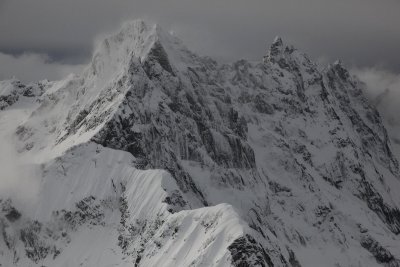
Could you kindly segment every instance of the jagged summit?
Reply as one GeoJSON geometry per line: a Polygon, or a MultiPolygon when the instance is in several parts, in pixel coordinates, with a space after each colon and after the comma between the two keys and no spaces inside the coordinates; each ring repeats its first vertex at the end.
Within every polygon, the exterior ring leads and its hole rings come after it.
{"type": "Polygon", "coordinates": [[[282,38],[280,36],[276,36],[273,41],[266,55],[264,56],[263,61],[266,62],[270,61],[274,61],[274,58],[280,54],[281,54],[284,49],[284,46],[282,38]]]}
{"type": "Polygon", "coordinates": [[[378,112],[364,96],[360,82],[338,63],[322,71],[304,54],[276,38],[263,62],[238,61],[231,64],[220,64],[215,60],[193,54],[175,37],[156,26],[140,21],[125,23],[119,32],[106,38],[94,53],[93,61],[81,75],[69,77],[61,81],[28,87],[18,83],[5,83],[0,96],[2,110],[0,114],[0,138],[11,136],[17,151],[35,170],[38,190],[33,208],[23,209],[13,200],[0,199],[0,265],[9,266],[216,266],[272,266],[277,267],[322,266],[371,266],[399,267],[400,221],[400,178],[398,161],[391,152],[392,146],[378,112]]]}
{"type": "Polygon", "coordinates": [[[273,41],[273,46],[283,46],[283,41],[281,37],[280,36],[276,36],[273,41]]]}
{"type": "Polygon", "coordinates": [[[291,45],[288,45],[284,43],[281,37],[277,36],[276,36],[273,41],[266,55],[264,56],[263,61],[265,63],[271,62],[272,63],[277,63],[283,66],[289,61],[301,63],[303,61],[310,61],[307,55],[306,54],[301,52],[296,49],[291,45]]]}
{"type": "Polygon", "coordinates": [[[271,57],[277,56],[278,54],[282,53],[282,52],[285,47],[282,38],[278,36],[276,36],[273,41],[273,42],[270,47],[268,54],[271,57]]]}
{"type": "Polygon", "coordinates": [[[131,60],[144,60],[149,52],[156,43],[156,42],[160,42],[160,28],[155,24],[149,24],[142,20],[136,20],[124,23],[120,31],[107,37],[99,44],[94,53],[91,64],[90,70],[93,75],[114,75],[119,71],[126,68],[131,60]]]}
{"type": "Polygon", "coordinates": [[[161,66],[166,69],[171,73],[173,72],[172,67],[179,68],[181,61],[184,61],[187,54],[191,54],[178,38],[172,35],[157,24],[140,20],[135,20],[124,23],[120,31],[111,35],[103,40],[98,47],[95,52],[88,72],[94,75],[100,76],[105,75],[107,80],[111,76],[116,75],[122,71],[127,70],[132,62],[138,62],[143,63],[149,60],[158,60],[161,66]],[[174,60],[174,64],[169,62],[174,60]]]}

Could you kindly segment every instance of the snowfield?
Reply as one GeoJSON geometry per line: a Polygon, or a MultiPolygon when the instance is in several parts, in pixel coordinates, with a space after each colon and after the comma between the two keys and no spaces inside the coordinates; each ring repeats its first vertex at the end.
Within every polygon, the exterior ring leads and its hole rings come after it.
{"type": "Polygon", "coordinates": [[[2,141],[0,156],[0,266],[289,266],[294,267],[323,266],[342,267],[375,266],[400,267],[400,177],[398,160],[392,152],[392,144],[378,111],[363,94],[364,86],[356,77],[352,77],[340,61],[321,69],[303,53],[286,44],[278,37],[260,62],[237,61],[231,64],[222,64],[209,57],[198,56],[185,47],[182,42],[159,27],[137,20],[125,24],[120,31],[106,38],[95,51],[91,62],[81,74],[53,82],[45,81],[26,85],[14,79],[0,82],[0,137],[2,141]]]}

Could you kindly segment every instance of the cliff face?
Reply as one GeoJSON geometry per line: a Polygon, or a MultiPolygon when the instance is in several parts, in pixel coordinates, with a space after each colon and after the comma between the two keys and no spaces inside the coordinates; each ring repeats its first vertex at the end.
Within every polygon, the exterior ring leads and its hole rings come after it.
{"type": "MultiPolygon", "coordinates": [[[[125,24],[120,32],[104,40],[94,54],[93,61],[80,76],[44,85],[29,96],[31,113],[23,123],[13,124],[18,152],[37,166],[40,179],[34,212],[23,212],[9,200],[3,199],[0,226],[3,236],[0,246],[4,264],[60,266],[107,266],[112,263],[121,266],[400,266],[400,256],[395,248],[400,246],[400,194],[399,165],[391,150],[391,144],[378,112],[363,95],[363,85],[338,62],[323,69],[318,68],[307,56],[276,38],[261,62],[238,61],[231,64],[220,64],[211,58],[199,56],[189,51],[181,42],[158,27],[138,21],[125,24]],[[107,256],[100,262],[99,257],[105,250],[107,256]]],[[[7,115],[20,100],[7,101],[1,114],[7,115]]],[[[2,94],[0,100],[22,94],[8,87],[2,94]]]]}

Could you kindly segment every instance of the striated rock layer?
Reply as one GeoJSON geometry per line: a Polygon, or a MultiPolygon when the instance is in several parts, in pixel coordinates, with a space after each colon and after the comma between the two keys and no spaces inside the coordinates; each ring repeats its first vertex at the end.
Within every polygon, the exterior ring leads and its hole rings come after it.
{"type": "Polygon", "coordinates": [[[391,143],[377,111],[363,95],[364,85],[338,61],[322,70],[304,54],[276,38],[261,62],[238,61],[231,64],[221,64],[210,58],[198,56],[190,51],[175,37],[154,26],[140,20],[124,24],[120,32],[105,39],[95,52],[91,63],[80,76],[69,76],[65,80],[25,86],[16,81],[5,81],[0,84],[1,122],[8,127],[1,134],[13,139],[20,158],[34,169],[38,189],[29,210],[14,195],[0,197],[0,266],[338,266],[400,266],[400,194],[399,164],[391,151],[391,143]],[[22,121],[10,120],[14,116],[25,116],[22,121]]]}

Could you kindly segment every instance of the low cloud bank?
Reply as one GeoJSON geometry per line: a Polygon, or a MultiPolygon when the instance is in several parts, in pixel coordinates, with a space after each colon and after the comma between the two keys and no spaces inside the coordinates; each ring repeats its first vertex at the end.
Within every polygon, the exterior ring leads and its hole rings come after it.
{"type": "Polygon", "coordinates": [[[356,76],[366,84],[366,94],[370,99],[377,107],[381,114],[388,123],[393,126],[396,125],[400,125],[400,74],[395,73],[384,69],[378,68],[367,68],[365,69],[357,69],[351,70],[356,76]]]}
{"type": "Polygon", "coordinates": [[[8,199],[12,200],[17,209],[24,211],[32,211],[35,205],[39,188],[40,179],[39,178],[39,167],[26,159],[23,158],[16,148],[15,135],[14,135],[16,128],[25,118],[27,113],[23,110],[16,109],[13,109],[0,112],[0,198],[3,202],[8,199]]]}
{"type": "Polygon", "coordinates": [[[14,56],[2,53],[0,53],[0,80],[10,79],[14,77],[24,82],[37,81],[46,79],[51,80],[56,80],[63,79],[71,73],[77,74],[83,69],[83,65],[69,65],[51,61],[46,55],[38,54],[24,54],[20,56],[14,56]]]}

